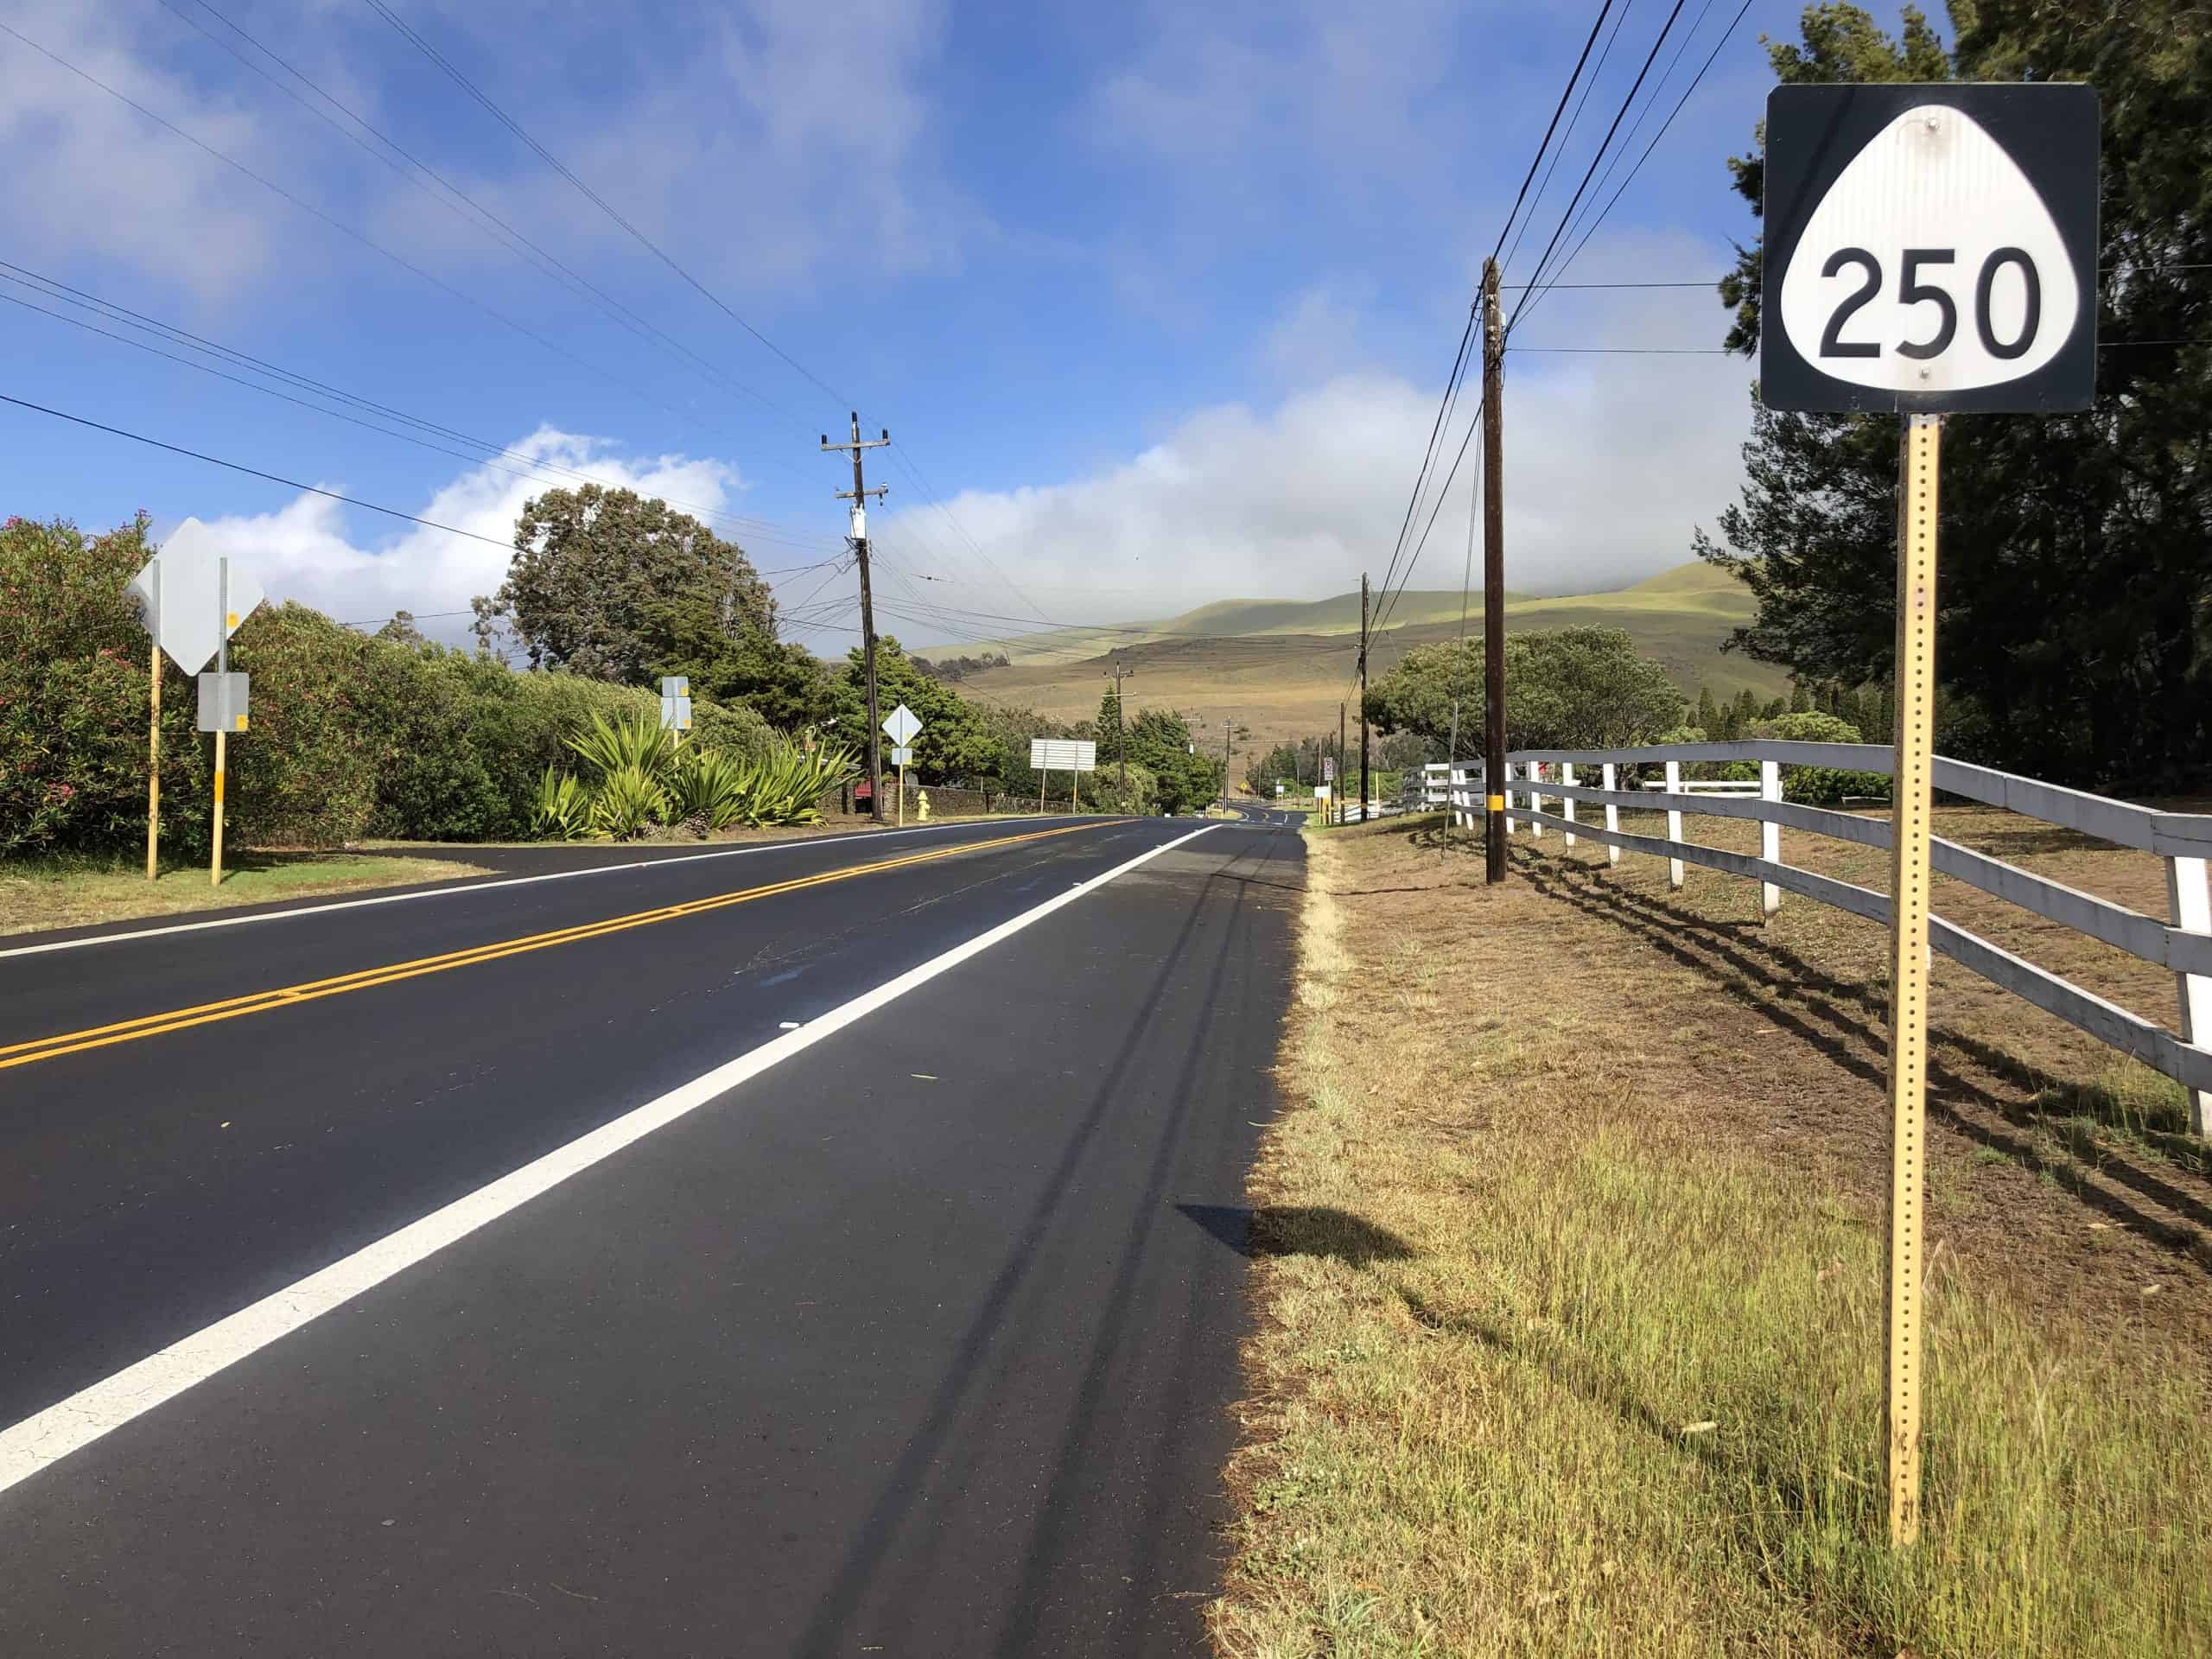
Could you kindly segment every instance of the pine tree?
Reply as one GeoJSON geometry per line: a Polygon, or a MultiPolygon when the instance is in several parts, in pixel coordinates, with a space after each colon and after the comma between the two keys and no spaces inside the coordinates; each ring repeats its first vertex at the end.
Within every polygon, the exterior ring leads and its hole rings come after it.
{"type": "Polygon", "coordinates": [[[1722,715],[1715,702],[1710,688],[1700,686],[1695,724],[1708,734],[1709,738],[1718,739],[1723,724],[1722,715]]]}
{"type": "Polygon", "coordinates": [[[1812,702],[1805,683],[1802,679],[1793,679],[1792,690],[1787,710],[1791,713],[1804,713],[1812,711],[1812,702]]]}
{"type": "Polygon", "coordinates": [[[1120,700],[1116,688],[1110,686],[1103,694],[1096,722],[1096,759],[1100,764],[1117,762],[1122,759],[1123,742],[1123,726],[1120,700]]]}
{"type": "MultiPolygon", "coordinates": [[[[1772,69],[1782,82],[2086,81],[2098,86],[2104,111],[2098,264],[2109,273],[2099,297],[2097,403],[2080,414],[1975,416],[1947,431],[1943,461],[1944,563],[1937,662],[1947,703],[1974,730],[1978,759],[2059,783],[2174,790],[2203,776],[2212,744],[2212,561],[2204,556],[2203,526],[2212,516],[2212,365],[2201,342],[2212,295],[2212,124],[2202,115],[2212,90],[2212,18],[2200,0],[2147,0],[2092,6],[2081,0],[1952,0],[1953,50],[1911,6],[1892,38],[1857,4],[1808,4],[1802,14],[1802,45],[1770,43],[1772,69]]],[[[1897,429],[1895,416],[1799,415],[1755,410],[1741,497],[1694,545],[1700,556],[1743,577],[1758,607],[1732,643],[1756,658],[1866,687],[1892,672],[1897,429]]],[[[1758,346],[1762,251],[1754,239],[1721,288],[1730,348],[1748,354],[1758,346]]],[[[1764,157],[1756,150],[1729,162],[1735,186],[1755,216],[1763,206],[1764,157]]],[[[1869,741],[1890,742],[1891,724],[1877,709],[1869,741]]]]}

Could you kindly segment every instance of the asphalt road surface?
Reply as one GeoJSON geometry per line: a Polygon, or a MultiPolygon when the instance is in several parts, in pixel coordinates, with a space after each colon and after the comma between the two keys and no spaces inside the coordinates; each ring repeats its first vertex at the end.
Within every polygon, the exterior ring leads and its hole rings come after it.
{"type": "Polygon", "coordinates": [[[1118,1655],[1196,1652],[1222,1549],[1220,1479],[1244,1330],[1243,1179],[1266,1117],[1301,871],[1300,838],[1255,809],[1247,821],[1030,820],[791,843],[370,903],[302,904],[271,920],[112,929],[95,944],[0,940],[0,1655],[1118,1655]]]}

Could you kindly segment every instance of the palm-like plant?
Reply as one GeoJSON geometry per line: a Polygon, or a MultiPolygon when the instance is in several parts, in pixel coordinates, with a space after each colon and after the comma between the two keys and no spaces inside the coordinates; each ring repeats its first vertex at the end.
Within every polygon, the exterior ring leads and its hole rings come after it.
{"type": "Polygon", "coordinates": [[[531,805],[530,821],[533,834],[543,839],[572,841],[585,838],[592,830],[592,802],[587,791],[573,775],[561,772],[548,766],[531,805]]]}
{"type": "Polygon", "coordinates": [[[603,713],[594,712],[588,726],[566,738],[566,745],[607,779],[625,769],[633,770],[656,783],[664,782],[674,766],[677,753],[675,733],[660,726],[656,719],[643,713],[612,721],[603,713]]]}
{"type": "Polygon", "coordinates": [[[709,832],[727,828],[744,818],[751,792],[754,766],[741,757],[726,751],[696,747],[676,766],[665,787],[671,817],[709,832]]]}
{"type": "Polygon", "coordinates": [[[659,783],[639,766],[622,766],[607,772],[591,802],[591,823],[594,831],[618,840],[635,838],[652,824],[664,820],[668,811],[667,795],[659,783]]]}

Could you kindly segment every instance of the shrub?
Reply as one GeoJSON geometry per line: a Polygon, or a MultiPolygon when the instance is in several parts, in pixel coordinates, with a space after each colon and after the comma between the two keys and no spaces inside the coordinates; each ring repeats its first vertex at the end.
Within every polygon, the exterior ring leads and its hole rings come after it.
{"type": "MultiPolygon", "coordinates": [[[[366,834],[409,839],[493,840],[529,833],[546,771],[570,759],[564,740],[591,720],[658,721],[658,696],[646,690],[549,672],[517,673],[498,661],[447,648],[364,637],[301,605],[258,609],[233,636],[232,667],[252,675],[251,729],[231,744],[230,832],[240,844],[331,845],[366,834]]],[[[143,518],[104,536],[88,536],[66,521],[0,524],[0,855],[124,850],[143,842],[149,644],[123,590],[151,553],[143,518]]],[[[162,675],[162,849],[175,857],[204,854],[209,823],[210,741],[195,732],[194,686],[170,664],[162,675]]],[[[695,735],[705,745],[757,759],[771,753],[772,732],[751,709],[701,702],[695,706],[695,735]]]]}
{"type": "Polygon", "coordinates": [[[633,839],[665,817],[668,800],[659,783],[639,766],[623,766],[606,774],[591,798],[590,819],[594,832],[619,840],[633,839]]]}
{"type": "Polygon", "coordinates": [[[594,712],[588,725],[566,739],[567,746],[607,779],[626,769],[658,781],[664,780],[674,769],[677,750],[675,734],[659,725],[658,716],[648,717],[642,710],[611,720],[604,712],[594,712]]]}
{"type": "Polygon", "coordinates": [[[576,779],[548,767],[543,774],[531,812],[530,825],[532,835],[543,839],[567,841],[582,840],[592,832],[592,799],[576,779]]]}
{"type": "Polygon", "coordinates": [[[705,832],[725,829],[741,821],[745,812],[751,783],[759,765],[729,752],[693,747],[673,769],[667,790],[671,817],[705,832]]]}

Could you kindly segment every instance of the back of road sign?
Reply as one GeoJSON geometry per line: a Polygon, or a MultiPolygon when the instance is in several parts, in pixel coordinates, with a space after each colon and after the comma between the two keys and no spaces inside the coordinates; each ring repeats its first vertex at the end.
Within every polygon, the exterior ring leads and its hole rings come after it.
{"type": "Polygon", "coordinates": [[[218,537],[195,518],[188,518],[164,541],[158,555],[128,583],[125,592],[139,607],[142,621],[181,672],[197,675],[216,655],[224,639],[262,602],[264,596],[260,585],[236,558],[231,559],[226,607],[220,568],[224,549],[218,537]]]}
{"type": "Polygon", "coordinates": [[[2099,101],[2092,86],[2054,84],[1952,85],[1941,84],[1780,86],[1770,95],[1765,136],[1760,397],[1769,409],[1812,412],[2049,412],[2086,408],[2094,398],[2097,306],[2099,101]]]}

